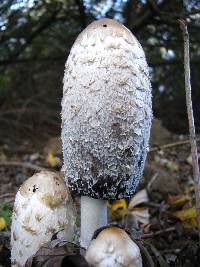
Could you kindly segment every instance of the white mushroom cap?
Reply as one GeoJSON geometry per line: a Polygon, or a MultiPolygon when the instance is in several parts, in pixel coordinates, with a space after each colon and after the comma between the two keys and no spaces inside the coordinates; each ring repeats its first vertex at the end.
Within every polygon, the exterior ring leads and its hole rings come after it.
{"type": "Polygon", "coordinates": [[[133,241],[124,230],[116,227],[112,227],[103,230],[99,233],[97,237],[91,241],[91,243],[86,252],[86,259],[89,265],[95,267],[142,267],[142,260],[139,247],[133,241]]]}
{"type": "Polygon", "coordinates": [[[128,198],[133,194],[142,174],[147,153],[152,114],[151,103],[151,87],[147,65],[143,49],[133,34],[121,24],[111,19],[102,19],[92,23],[79,35],[72,48],[66,64],[63,93],[62,108],[62,138],[65,176],[69,182],[70,190],[80,195],[103,199],[113,199],[128,198]]]}
{"type": "Polygon", "coordinates": [[[54,234],[63,229],[61,238],[69,241],[73,240],[74,235],[75,217],[71,197],[64,181],[58,174],[46,171],[43,171],[34,175],[24,182],[17,193],[14,206],[12,219],[11,232],[11,256],[12,266],[24,266],[27,259],[36,253],[40,246],[48,242],[54,234]]]}

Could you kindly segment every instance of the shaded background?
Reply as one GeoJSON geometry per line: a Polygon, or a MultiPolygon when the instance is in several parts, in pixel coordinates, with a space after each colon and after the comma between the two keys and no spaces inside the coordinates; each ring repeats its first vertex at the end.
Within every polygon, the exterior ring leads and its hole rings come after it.
{"type": "MultiPolygon", "coordinates": [[[[165,235],[155,236],[149,240],[154,249],[152,253],[154,257],[155,266],[161,266],[158,262],[162,261],[162,266],[168,266],[166,262],[173,266],[181,267],[192,266],[199,266],[200,256],[195,208],[195,198],[190,147],[187,141],[188,127],[185,102],[183,61],[183,43],[182,36],[177,19],[182,18],[187,20],[191,45],[191,61],[193,102],[197,129],[200,134],[200,0],[107,0],[101,1],[83,0],[0,0],[0,219],[4,219],[4,227],[0,226],[0,266],[9,266],[10,228],[12,209],[16,193],[23,182],[34,173],[43,169],[55,171],[60,171],[62,164],[62,152],[60,136],[60,117],[64,66],[71,47],[77,36],[91,21],[104,17],[114,18],[125,24],[136,36],[145,50],[150,69],[153,91],[153,108],[155,117],[152,129],[150,151],[145,166],[145,170],[138,189],[146,190],[149,199],[146,204],[141,202],[135,209],[137,216],[133,214],[133,209],[129,210],[125,206],[129,203],[125,201],[121,216],[109,209],[112,216],[110,222],[124,220],[123,213],[131,212],[143,233],[153,233],[167,231],[165,235]]],[[[80,210],[78,197],[75,201],[78,214],[80,210]]],[[[197,147],[200,154],[200,146],[197,147]]]]}
{"type": "Polygon", "coordinates": [[[188,132],[188,127],[186,113],[184,89],[183,54],[183,42],[177,19],[182,18],[187,19],[190,34],[193,100],[197,130],[200,129],[200,73],[199,65],[200,61],[200,1],[186,0],[142,0],[138,1],[130,0],[106,0],[102,1],[84,0],[1,0],[0,5],[0,126],[0,143],[16,144],[25,138],[45,140],[50,136],[60,135],[60,116],[62,92],[62,81],[64,70],[64,65],[71,47],[78,34],[93,20],[104,17],[113,18],[123,22],[136,36],[145,50],[151,73],[153,89],[153,103],[154,115],[162,121],[165,127],[174,132],[184,134],[188,132]]]}

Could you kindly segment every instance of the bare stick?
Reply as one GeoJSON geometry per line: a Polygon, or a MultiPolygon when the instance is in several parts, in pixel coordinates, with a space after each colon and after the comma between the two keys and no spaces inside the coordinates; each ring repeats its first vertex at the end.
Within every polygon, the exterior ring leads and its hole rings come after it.
{"type": "Polygon", "coordinates": [[[195,131],[192,102],[191,93],[190,71],[190,65],[189,44],[189,36],[186,23],[184,20],[179,20],[181,29],[183,33],[184,45],[184,59],[185,81],[185,85],[186,101],[188,117],[189,125],[190,138],[191,150],[192,157],[193,173],[195,188],[196,208],[197,216],[198,227],[199,239],[200,242],[200,180],[199,169],[198,160],[197,145],[195,131]]]}
{"type": "MultiPolygon", "coordinates": [[[[155,152],[161,150],[163,150],[179,146],[186,144],[190,144],[190,140],[183,140],[185,141],[180,141],[173,143],[166,144],[161,146],[155,147],[150,148],[149,153],[151,152],[155,152]]],[[[197,138],[196,141],[199,142],[200,140],[200,138],[197,138]]]]}
{"type": "Polygon", "coordinates": [[[176,231],[176,228],[174,227],[169,227],[169,228],[161,230],[154,232],[146,233],[142,235],[142,237],[143,239],[150,238],[166,234],[172,232],[176,231]]]}
{"type": "Polygon", "coordinates": [[[0,161],[0,166],[13,166],[29,169],[33,170],[35,171],[39,171],[46,170],[48,169],[43,167],[30,163],[26,162],[10,161],[0,161]]]}

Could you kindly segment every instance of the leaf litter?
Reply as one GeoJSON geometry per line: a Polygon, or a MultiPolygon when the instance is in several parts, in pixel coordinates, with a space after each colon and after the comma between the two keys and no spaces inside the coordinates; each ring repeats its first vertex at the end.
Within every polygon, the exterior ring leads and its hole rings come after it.
{"type": "MultiPolygon", "coordinates": [[[[192,178],[192,168],[188,159],[190,156],[190,149],[189,145],[185,145],[163,150],[159,149],[149,153],[145,168],[144,176],[142,178],[137,192],[132,199],[124,199],[108,203],[109,217],[109,222],[117,224],[132,232],[136,231],[135,235],[140,237],[153,259],[155,267],[181,266],[185,267],[190,266],[198,266],[200,259],[200,250],[198,244],[198,238],[194,192],[194,186],[192,178]]],[[[1,148],[1,162],[18,162],[20,165],[0,165],[0,266],[10,266],[10,222],[15,193],[23,181],[37,171],[34,167],[40,167],[53,170],[59,170],[62,158],[59,138],[54,138],[53,142],[58,142],[52,150],[51,139],[46,147],[33,145],[31,141],[26,141],[16,148],[6,146],[1,148]],[[23,163],[32,164],[32,169],[23,163]]],[[[65,251],[63,258],[70,257],[75,254],[80,255],[79,261],[76,266],[85,266],[84,258],[80,253],[78,245],[72,245],[76,248],[72,254],[65,251]]],[[[79,216],[80,214],[80,202],[78,198],[74,196],[74,200],[76,204],[79,216]]],[[[44,253],[46,258],[49,252],[45,247],[37,253],[44,253]]],[[[36,266],[55,266],[42,264],[36,266]]],[[[55,257],[55,251],[49,248],[55,257]]],[[[78,219],[78,229],[79,229],[80,219],[78,219]]],[[[69,266],[67,265],[54,265],[57,266],[69,266]]],[[[174,136],[175,142],[178,137],[174,136]]],[[[76,230],[78,235],[80,230],[76,230]]]]}

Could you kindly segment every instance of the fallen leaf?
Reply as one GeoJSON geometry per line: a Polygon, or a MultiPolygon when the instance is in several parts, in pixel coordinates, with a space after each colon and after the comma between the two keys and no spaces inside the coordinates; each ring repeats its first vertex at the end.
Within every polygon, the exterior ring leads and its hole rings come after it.
{"type": "Polygon", "coordinates": [[[197,227],[198,226],[196,218],[192,218],[187,220],[186,220],[182,222],[183,227],[186,229],[191,230],[197,227]]]}
{"type": "Polygon", "coordinates": [[[158,249],[149,242],[148,243],[146,242],[144,243],[147,243],[151,250],[153,254],[154,254],[157,259],[159,263],[160,267],[170,267],[168,263],[166,262],[161,253],[158,249]]]}
{"type": "Polygon", "coordinates": [[[185,195],[181,196],[169,196],[168,200],[168,204],[173,205],[182,204],[189,201],[192,201],[192,197],[188,195],[185,195]]]}
{"type": "Polygon", "coordinates": [[[128,207],[128,209],[131,209],[137,206],[138,205],[149,201],[148,195],[146,189],[143,189],[136,193],[130,201],[128,207]]]}
{"type": "Polygon", "coordinates": [[[47,156],[46,160],[49,165],[53,168],[60,165],[60,161],[59,158],[55,157],[53,153],[51,152],[53,151],[50,151],[47,156]]]}
{"type": "Polygon", "coordinates": [[[188,194],[195,191],[195,186],[193,185],[188,187],[187,187],[185,191],[186,194],[188,194]]]}
{"type": "Polygon", "coordinates": [[[40,248],[36,254],[28,259],[24,267],[68,267],[66,266],[73,267],[89,267],[87,263],[82,254],[84,254],[84,250],[80,248],[74,244],[65,242],[62,246],[56,247],[44,246],[40,248]]]}
{"type": "Polygon", "coordinates": [[[196,218],[196,210],[195,206],[191,206],[193,207],[185,208],[183,210],[175,212],[174,215],[174,216],[182,221],[188,220],[189,219],[196,218]]]}
{"type": "Polygon", "coordinates": [[[110,206],[112,212],[114,212],[120,209],[122,210],[126,210],[127,208],[127,204],[125,199],[119,199],[121,200],[116,200],[111,203],[110,206]]]}
{"type": "Polygon", "coordinates": [[[147,208],[139,207],[138,209],[136,206],[149,201],[148,195],[146,189],[143,189],[136,193],[129,203],[128,207],[127,208],[127,203],[125,199],[117,200],[110,203],[108,205],[116,220],[118,220],[122,218],[126,215],[130,215],[134,217],[134,221],[137,223],[148,224],[150,216],[149,211],[147,208]]]}
{"type": "Polygon", "coordinates": [[[11,207],[10,203],[4,203],[0,205],[0,218],[3,218],[4,219],[6,224],[6,228],[9,228],[11,223],[12,211],[12,205],[11,207]]]}
{"type": "Polygon", "coordinates": [[[138,222],[144,224],[149,224],[150,214],[149,215],[149,210],[146,208],[134,208],[136,209],[131,209],[133,210],[129,211],[129,215],[130,214],[135,217],[136,222],[138,222]]]}
{"type": "Polygon", "coordinates": [[[0,231],[4,230],[7,226],[6,221],[3,217],[0,217],[0,231]]]}
{"type": "Polygon", "coordinates": [[[185,208],[183,210],[175,212],[174,215],[177,218],[182,221],[182,224],[184,228],[188,229],[192,229],[196,227],[197,227],[197,225],[196,210],[195,206],[191,206],[193,207],[185,208]]]}

